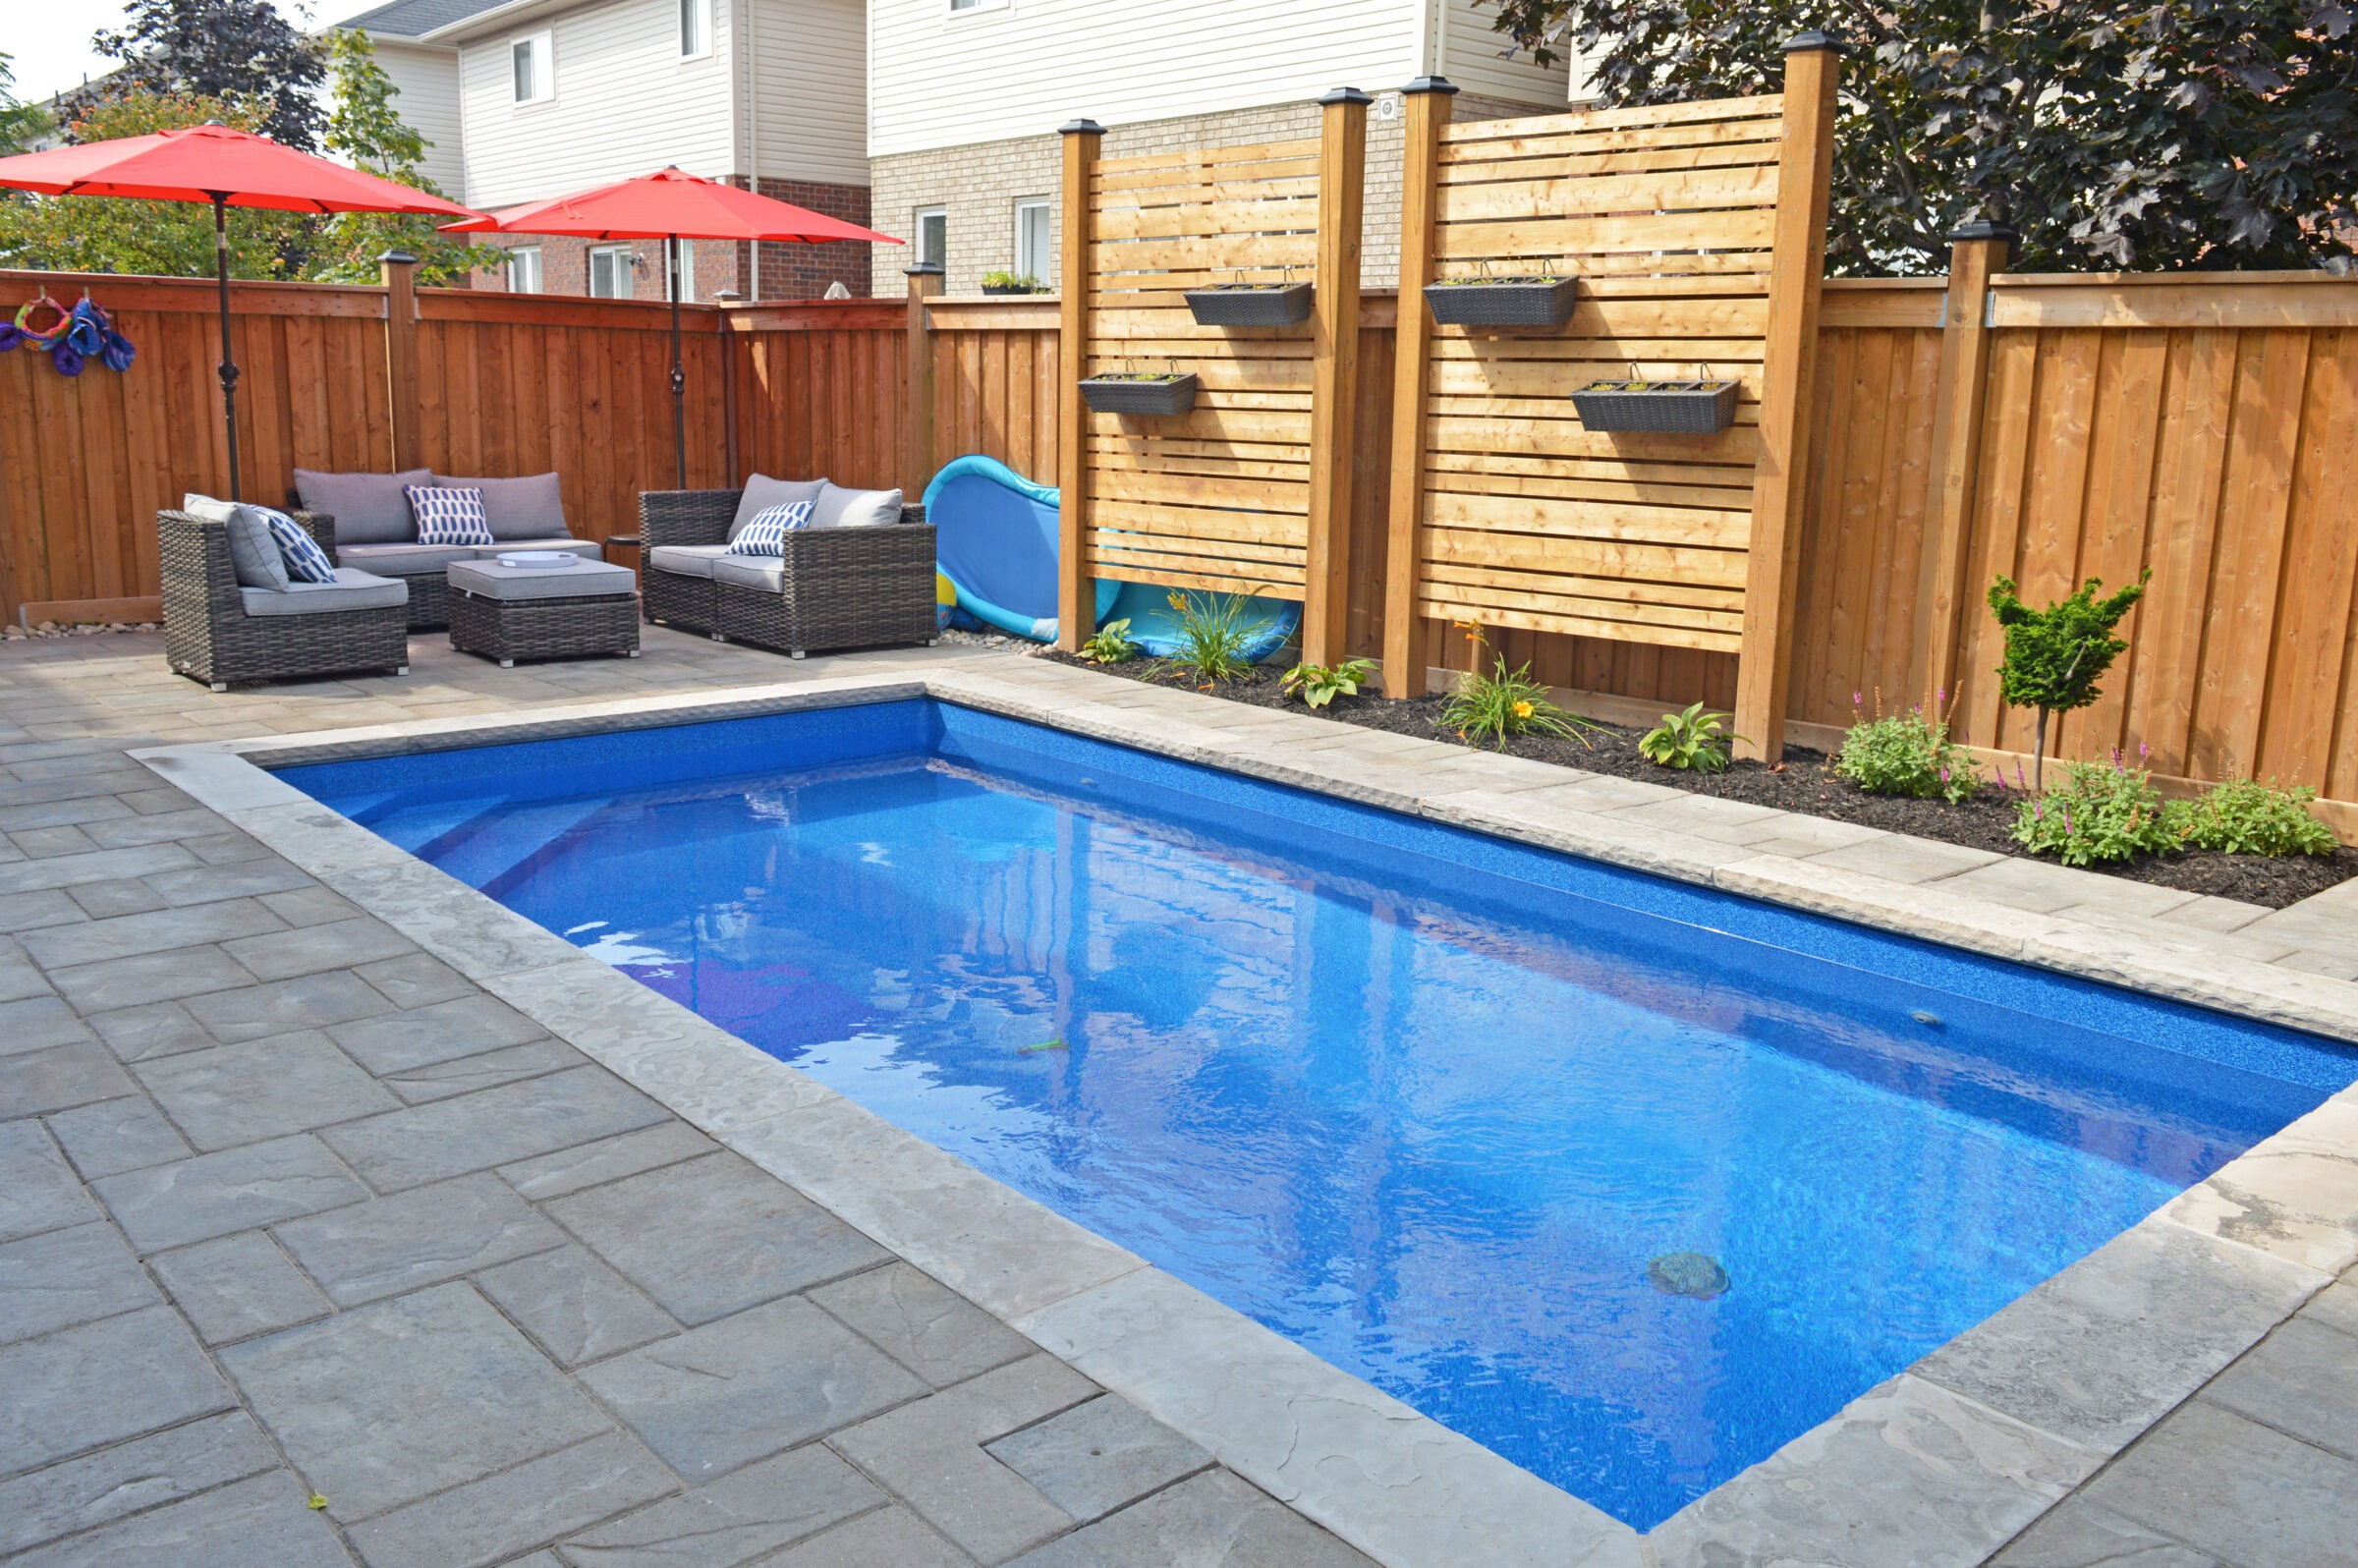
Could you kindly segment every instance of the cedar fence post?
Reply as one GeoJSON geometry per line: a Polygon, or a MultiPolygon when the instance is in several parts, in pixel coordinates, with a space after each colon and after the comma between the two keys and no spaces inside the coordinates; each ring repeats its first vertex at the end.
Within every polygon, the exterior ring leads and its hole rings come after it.
{"type": "Polygon", "coordinates": [[[744,304],[744,297],[733,289],[719,291],[715,296],[715,323],[722,396],[725,469],[721,488],[740,487],[745,480],[740,467],[741,441],[734,341],[735,334],[731,326],[731,308],[744,304]]]}
{"type": "Polygon", "coordinates": [[[388,413],[391,429],[391,461],[395,473],[422,466],[419,404],[418,342],[418,309],[415,286],[416,256],[398,249],[380,254],[380,281],[386,295],[386,339],[388,377],[388,413]]]}
{"type": "Polygon", "coordinates": [[[1089,351],[1095,196],[1092,185],[1105,128],[1085,118],[1063,126],[1061,202],[1058,465],[1059,489],[1058,647],[1075,652],[1095,631],[1095,590],[1087,560],[1088,519],[1087,453],[1090,415],[1078,383],[1090,373],[1089,351]]]}
{"type": "Polygon", "coordinates": [[[920,497],[935,471],[933,416],[935,387],[932,346],[930,342],[927,301],[943,294],[945,286],[944,266],[932,263],[923,263],[904,269],[907,282],[907,377],[909,404],[907,415],[907,446],[902,485],[905,501],[920,497]]]}
{"type": "Polygon", "coordinates": [[[1432,278],[1439,143],[1457,88],[1440,76],[1425,76],[1403,87],[1404,131],[1401,242],[1395,335],[1395,356],[1381,674],[1385,696],[1395,699],[1422,697],[1425,687],[1425,659],[1418,608],[1425,465],[1426,409],[1432,323],[1420,290],[1432,278]]]}
{"type": "Polygon", "coordinates": [[[1987,221],[1975,221],[1950,234],[1951,259],[1943,306],[1941,358],[1932,435],[1928,533],[1922,548],[1917,603],[1921,617],[1911,662],[1911,698],[1938,703],[1956,691],[1961,614],[1967,602],[1964,575],[1968,554],[1990,357],[1989,302],[1992,279],[2003,266],[2017,238],[2014,231],[1987,221]]]}
{"type": "Polygon", "coordinates": [[[1830,188],[1833,120],[1841,44],[1824,31],[1807,31],[1786,43],[1786,78],[1760,422],[1761,453],[1756,470],[1735,707],[1736,756],[1774,762],[1781,756],[1802,528],[1807,515],[1815,368],[1830,188]]]}
{"type": "Polygon", "coordinates": [[[1372,95],[1344,86],[1320,96],[1321,118],[1313,331],[1313,394],[1301,658],[1308,663],[1332,666],[1345,658],[1350,586],[1350,555],[1359,374],[1360,283],[1367,116],[1372,95]]]}

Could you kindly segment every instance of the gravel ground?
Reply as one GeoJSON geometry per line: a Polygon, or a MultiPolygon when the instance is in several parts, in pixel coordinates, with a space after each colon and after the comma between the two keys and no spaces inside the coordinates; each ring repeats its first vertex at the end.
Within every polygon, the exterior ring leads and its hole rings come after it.
{"type": "MultiPolygon", "coordinates": [[[[1507,746],[1508,755],[1947,842],[2031,859],[2010,835],[2020,795],[2002,787],[1961,804],[1866,795],[1829,771],[1824,754],[1789,746],[1783,763],[1737,762],[1721,775],[1687,774],[1647,761],[1636,750],[1639,730],[1604,725],[1582,741],[1518,737],[1507,746]]],[[[2279,909],[2358,875],[2358,849],[2344,846],[2329,857],[2261,857],[2193,850],[2088,868],[2105,874],[2279,909]]],[[[1323,712],[1334,720],[1464,745],[1439,723],[1441,697],[1400,701],[1367,695],[1338,699],[1323,712]]],[[[1040,655],[1106,675],[1204,690],[1168,661],[1146,659],[1102,669],[1058,651],[1040,655]]],[[[1217,696],[1261,706],[1292,706],[1271,670],[1212,688],[1217,696]]]]}

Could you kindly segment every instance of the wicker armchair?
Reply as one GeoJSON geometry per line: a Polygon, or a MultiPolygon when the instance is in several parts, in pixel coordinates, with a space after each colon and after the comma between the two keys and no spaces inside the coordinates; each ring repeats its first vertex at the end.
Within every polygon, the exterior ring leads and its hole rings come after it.
{"type": "Polygon", "coordinates": [[[785,651],[798,658],[806,651],[932,642],[939,636],[934,588],[935,533],[921,506],[905,505],[898,525],[802,531],[783,535],[780,592],[656,569],[652,560],[658,547],[723,544],[740,499],[739,489],[641,493],[642,597],[647,621],[785,651]]]}
{"type": "MultiPolygon", "coordinates": [[[[408,674],[408,610],[404,605],[282,616],[249,616],[235,576],[226,525],[171,509],[158,512],[161,581],[168,666],[222,692],[231,683],[374,670],[408,674]]],[[[300,519],[323,547],[332,551],[332,520],[308,516],[300,519]]]]}

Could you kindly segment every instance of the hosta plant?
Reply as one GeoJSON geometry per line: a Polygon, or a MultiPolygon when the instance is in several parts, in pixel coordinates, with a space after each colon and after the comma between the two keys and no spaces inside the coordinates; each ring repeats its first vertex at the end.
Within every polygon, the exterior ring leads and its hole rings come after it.
{"type": "Polygon", "coordinates": [[[1729,744],[1737,738],[1723,729],[1728,713],[1708,711],[1701,700],[1680,712],[1663,714],[1660,723],[1640,739],[1639,753],[1653,762],[1675,769],[1714,774],[1726,771],[1729,761],[1729,744]]]}
{"type": "Polygon", "coordinates": [[[1337,696],[1355,696],[1375,667],[1370,659],[1357,658],[1332,666],[1299,663],[1287,671],[1281,680],[1282,689],[1289,695],[1297,696],[1312,709],[1324,707],[1337,696]]]}
{"type": "Polygon", "coordinates": [[[1140,651],[1140,646],[1129,639],[1130,619],[1124,618],[1107,623],[1084,643],[1078,655],[1089,662],[1100,664],[1121,664],[1136,658],[1140,651]]]}

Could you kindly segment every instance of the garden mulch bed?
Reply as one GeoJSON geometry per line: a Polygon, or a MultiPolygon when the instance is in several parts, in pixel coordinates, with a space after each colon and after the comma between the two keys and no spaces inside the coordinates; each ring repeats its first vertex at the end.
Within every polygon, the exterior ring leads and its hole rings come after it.
{"type": "MultiPolygon", "coordinates": [[[[1607,725],[1581,741],[1518,736],[1505,749],[1512,756],[1991,851],[2035,860],[2011,836],[2019,794],[2001,787],[1960,804],[1868,795],[1829,771],[1824,754],[1789,746],[1782,764],[1737,761],[1722,775],[1700,775],[1661,767],[1637,753],[1640,730],[1607,725]]],[[[2345,845],[2329,857],[2262,857],[2194,850],[2088,868],[2092,870],[2178,890],[2280,909],[2358,874],[2358,850],[2345,845]]],[[[1259,706],[1310,711],[1283,694],[1276,673],[1263,669],[1208,689],[1166,660],[1146,659],[1101,667],[1056,650],[1038,656],[1110,676],[1197,690],[1259,706]]],[[[1319,716],[1374,729],[1463,745],[1439,720],[1440,697],[1394,701],[1372,694],[1337,698],[1319,716]]]]}

